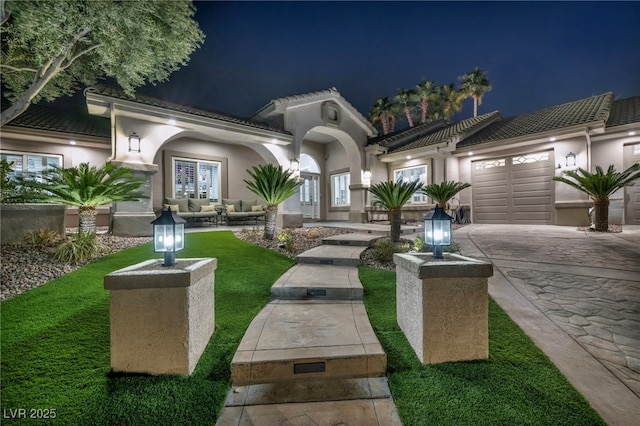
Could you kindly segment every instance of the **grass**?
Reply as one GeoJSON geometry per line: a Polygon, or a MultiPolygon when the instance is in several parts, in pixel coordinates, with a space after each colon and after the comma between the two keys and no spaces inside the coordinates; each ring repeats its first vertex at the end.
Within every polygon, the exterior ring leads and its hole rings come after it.
{"type": "Polygon", "coordinates": [[[392,394],[404,425],[604,425],[603,420],[542,352],[493,300],[489,300],[489,360],[480,361],[422,365],[397,324],[396,315],[395,272],[361,266],[360,277],[365,289],[365,303],[371,323],[388,357],[388,379],[392,394]]]}
{"type": "MultiPolygon", "coordinates": [[[[109,293],[103,289],[103,275],[158,255],[153,255],[150,243],[101,258],[82,268],[1,304],[2,344],[2,408],[3,424],[17,423],[6,418],[14,409],[55,409],[56,417],[50,424],[86,425],[213,425],[229,388],[231,359],[249,323],[270,297],[270,288],[277,278],[292,265],[292,261],[281,254],[236,239],[231,232],[187,233],[187,247],[178,257],[216,257],[218,261],[215,289],[216,332],[191,377],[114,374],[110,372],[109,347],[109,293]]],[[[388,378],[395,402],[405,425],[480,425],[484,424],[553,425],[595,425],[604,424],[597,414],[544,355],[495,303],[490,302],[490,360],[422,366],[395,322],[395,272],[361,267],[360,277],[365,287],[365,303],[373,326],[388,356],[388,378]]],[[[40,424],[26,419],[19,424],[40,424]]]]}
{"type": "MultiPolygon", "coordinates": [[[[103,287],[103,277],[108,273],[153,257],[163,257],[153,253],[150,243],[103,257],[82,268],[1,304],[2,344],[2,417],[17,409],[55,409],[55,424],[84,425],[141,425],[214,424],[229,388],[231,359],[249,323],[270,297],[270,288],[277,278],[292,265],[292,261],[282,255],[236,239],[231,232],[186,234],[186,249],[177,257],[215,257],[219,260],[215,280],[216,330],[192,377],[171,376],[119,375],[110,372],[109,321],[109,294],[103,287]]],[[[38,423],[27,420],[19,424],[38,423]]]]}

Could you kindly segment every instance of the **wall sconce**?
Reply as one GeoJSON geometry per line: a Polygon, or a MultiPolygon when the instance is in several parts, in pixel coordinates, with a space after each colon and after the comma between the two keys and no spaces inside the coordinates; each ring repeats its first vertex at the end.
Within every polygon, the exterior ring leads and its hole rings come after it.
{"type": "Polygon", "coordinates": [[[290,170],[294,172],[300,171],[299,170],[300,168],[300,164],[298,160],[296,159],[291,159],[290,162],[290,170]]]}
{"type": "Polygon", "coordinates": [[[163,210],[160,215],[155,220],[150,223],[153,225],[153,230],[154,252],[164,252],[164,262],[162,266],[175,266],[175,252],[184,248],[184,226],[186,220],[176,215],[170,208],[163,210]]]}
{"type": "Polygon", "coordinates": [[[370,170],[365,170],[363,174],[363,178],[366,180],[370,181],[372,174],[370,170]]]}
{"type": "Polygon", "coordinates": [[[141,140],[139,135],[138,135],[134,132],[132,132],[129,136],[128,140],[129,144],[129,152],[135,152],[140,153],[141,149],[140,148],[140,142],[141,140]]]}
{"type": "Polygon", "coordinates": [[[435,209],[427,214],[424,218],[425,236],[425,243],[433,246],[433,258],[439,259],[443,259],[442,246],[451,246],[451,225],[453,218],[445,213],[443,209],[436,205],[435,209]]]}
{"type": "Polygon", "coordinates": [[[572,152],[570,152],[565,156],[566,160],[566,166],[568,167],[572,167],[576,165],[576,154],[572,152]]]}

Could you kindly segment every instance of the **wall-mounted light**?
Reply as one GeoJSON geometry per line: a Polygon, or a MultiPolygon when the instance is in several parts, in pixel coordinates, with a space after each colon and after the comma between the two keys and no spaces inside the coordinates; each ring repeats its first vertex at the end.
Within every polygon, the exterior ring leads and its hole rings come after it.
{"type": "Polygon", "coordinates": [[[294,172],[296,172],[300,170],[300,162],[296,159],[291,159],[290,162],[290,170],[294,172]]]}
{"type": "Polygon", "coordinates": [[[177,215],[169,209],[163,210],[160,215],[152,222],[153,228],[154,252],[164,252],[164,261],[163,266],[175,266],[175,252],[184,248],[184,226],[186,220],[177,215]]]}
{"type": "Polygon", "coordinates": [[[139,135],[138,135],[134,132],[132,132],[129,136],[128,140],[129,144],[129,152],[135,152],[140,153],[141,149],[140,148],[141,142],[140,144],[141,139],[139,135]]]}
{"type": "Polygon", "coordinates": [[[363,178],[366,180],[370,180],[372,175],[371,171],[369,170],[365,170],[363,174],[363,178]]]}
{"type": "Polygon", "coordinates": [[[566,162],[566,166],[568,167],[572,167],[576,165],[576,154],[572,152],[570,152],[565,156],[566,162]]]}

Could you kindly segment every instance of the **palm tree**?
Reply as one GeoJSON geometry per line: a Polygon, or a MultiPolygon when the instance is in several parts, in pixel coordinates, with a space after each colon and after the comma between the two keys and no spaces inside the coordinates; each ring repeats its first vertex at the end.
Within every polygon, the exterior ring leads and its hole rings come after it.
{"type": "Polygon", "coordinates": [[[465,96],[463,92],[456,90],[454,82],[449,84],[441,86],[438,94],[442,117],[448,120],[455,112],[459,112],[462,108],[462,104],[465,96]]]}
{"type": "Polygon", "coordinates": [[[375,101],[373,106],[369,114],[369,119],[373,125],[379,122],[382,127],[383,134],[387,135],[390,131],[390,124],[389,119],[391,104],[388,97],[378,97],[375,101]]]}
{"type": "Polygon", "coordinates": [[[296,180],[292,178],[292,172],[288,170],[284,170],[280,165],[267,164],[263,165],[252,166],[252,170],[247,170],[252,179],[251,181],[243,179],[248,189],[262,199],[266,204],[265,225],[263,238],[269,240],[274,239],[276,224],[276,218],[278,209],[278,205],[296,193],[298,184],[296,180]]]}
{"type": "Polygon", "coordinates": [[[409,127],[413,127],[414,125],[411,113],[412,104],[416,94],[412,91],[402,88],[395,97],[395,101],[400,105],[401,105],[407,120],[409,127]]]}
{"type": "Polygon", "coordinates": [[[440,208],[446,208],[447,202],[455,196],[460,191],[471,186],[472,184],[452,181],[445,181],[439,184],[433,183],[426,186],[421,190],[421,192],[434,200],[440,208]]]}
{"type": "Polygon", "coordinates": [[[428,116],[429,103],[435,95],[436,97],[438,93],[438,88],[433,81],[424,79],[416,86],[415,91],[416,96],[419,98],[421,105],[421,123],[426,123],[428,116]]]}
{"type": "Polygon", "coordinates": [[[387,181],[372,185],[368,190],[373,194],[375,198],[373,204],[381,207],[388,211],[389,218],[391,223],[391,238],[394,243],[400,241],[401,219],[401,209],[411,198],[415,192],[422,189],[423,184],[417,181],[405,182],[400,181],[396,182],[387,181]]]}
{"type": "Polygon", "coordinates": [[[595,230],[599,232],[606,232],[608,229],[608,218],[609,196],[625,186],[631,185],[635,181],[640,179],[640,164],[636,163],[622,172],[616,172],[614,165],[609,165],[606,174],[600,166],[595,166],[596,172],[592,174],[586,170],[581,168],[577,170],[569,170],[562,173],[568,177],[559,176],[553,178],[553,180],[565,183],[589,195],[593,201],[595,212],[595,230]]]}
{"type": "Polygon", "coordinates": [[[482,99],[485,92],[491,90],[491,84],[487,77],[487,72],[480,70],[477,66],[470,72],[458,78],[462,81],[461,88],[467,97],[472,97],[474,101],[474,117],[477,117],[478,110],[478,106],[482,104],[482,99]]]}
{"type": "Polygon", "coordinates": [[[123,201],[137,201],[148,197],[137,189],[146,182],[146,178],[137,178],[129,168],[116,167],[110,162],[99,168],[82,162],[79,166],[69,168],[53,167],[43,174],[41,181],[22,179],[20,183],[27,189],[33,192],[32,199],[38,201],[59,203],[79,208],[79,233],[95,233],[97,206],[123,201]]]}

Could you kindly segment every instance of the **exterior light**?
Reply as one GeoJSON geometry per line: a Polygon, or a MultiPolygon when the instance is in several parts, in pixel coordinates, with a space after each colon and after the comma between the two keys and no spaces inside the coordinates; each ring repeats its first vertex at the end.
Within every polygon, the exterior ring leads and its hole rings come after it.
{"type": "Polygon", "coordinates": [[[568,167],[572,167],[576,165],[576,154],[572,152],[570,152],[565,156],[566,160],[566,166],[568,167]]]}
{"type": "Polygon", "coordinates": [[[364,179],[366,180],[370,180],[372,175],[371,171],[369,170],[365,170],[363,174],[364,179]]]}
{"type": "Polygon", "coordinates": [[[427,214],[424,218],[425,236],[425,243],[431,245],[433,248],[433,257],[437,259],[443,259],[442,246],[450,246],[452,233],[451,229],[452,217],[445,213],[443,209],[436,205],[435,209],[427,214]]]}
{"type": "Polygon", "coordinates": [[[163,210],[160,215],[152,222],[153,228],[154,252],[164,253],[164,261],[163,266],[175,266],[175,252],[184,248],[184,225],[187,221],[176,215],[170,208],[163,210]]]}
{"type": "Polygon", "coordinates": [[[633,136],[637,133],[634,131],[629,131],[628,134],[628,136],[633,136]]]}
{"type": "Polygon", "coordinates": [[[548,139],[552,142],[555,142],[557,140],[556,137],[551,137],[548,139]]]}
{"type": "Polygon", "coordinates": [[[70,145],[75,145],[78,143],[74,140],[70,140],[70,145]]]}
{"type": "Polygon", "coordinates": [[[290,170],[294,172],[295,172],[299,171],[300,167],[300,162],[296,159],[291,159],[290,162],[290,170]]]}
{"type": "Polygon", "coordinates": [[[128,143],[129,141],[129,152],[135,152],[140,153],[141,149],[140,148],[140,136],[138,135],[134,132],[132,132],[129,136],[128,143]]]}

